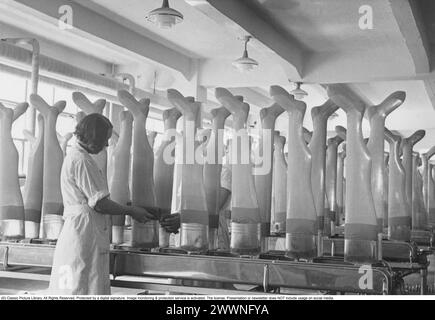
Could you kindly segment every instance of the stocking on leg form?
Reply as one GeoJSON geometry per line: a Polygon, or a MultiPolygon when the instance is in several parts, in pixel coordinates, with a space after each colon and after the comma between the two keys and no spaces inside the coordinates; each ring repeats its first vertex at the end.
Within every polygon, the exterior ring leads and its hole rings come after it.
{"type": "Polygon", "coordinates": [[[377,247],[378,229],[375,209],[371,189],[371,159],[362,135],[362,121],[365,108],[364,103],[357,98],[353,97],[351,93],[340,85],[330,85],[328,88],[329,97],[347,113],[347,128],[346,151],[347,155],[346,164],[346,190],[345,211],[346,215],[345,230],[345,260],[349,262],[360,263],[371,263],[378,260],[377,247]]]}
{"type": "MultiPolygon", "coordinates": [[[[181,113],[174,107],[173,109],[167,110],[163,113],[164,131],[163,140],[155,155],[154,168],[154,178],[156,193],[156,206],[163,209],[167,210],[171,209],[174,174],[174,152],[175,148],[176,126],[178,120],[181,116],[181,113]]],[[[169,247],[169,242],[170,234],[166,232],[163,228],[159,228],[159,247],[169,247]]]]}
{"type": "Polygon", "coordinates": [[[303,133],[303,120],[306,109],[306,104],[300,101],[295,100],[294,97],[282,88],[277,86],[272,86],[270,90],[272,98],[286,110],[289,117],[288,150],[289,154],[288,158],[287,197],[286,252],[288,256],[297,259],[301,258],[310,259],[316,256],[317,252],[316,247],[316,239],[318,227],[317,218],[311,182],[311,153],[306,144],[303,133]]]}
{"type": "MultiPolygon", "coordinates": [[[[196,103],[190,99],[183,96],[176,90],[170,89],[168,92],[168,100],[183,114],[183,131],[181,145],[183,157],[181,166],[177,168],[181,171],[179,185],[180,195],[180,215],[181,219],[180,242],[180,246],[185,249],[191,251],[204,251],[208,249],[208,235],[209,221],[205,191],[203,179],[203,164],[198,162],[195,155],[195,151],[200,143],[195,143],[196,131],[199,125],[198,117],[200,112],[200,104],[196,103]]],[[[178,142],[177,140],[177,148],[179,148],[178,142]]]]}
{"type": "Polygon", "coordinates": [[[25,214],[25,237],[29,239],[35,239],[39,238],[43,192],[43,174],[44,140],[44,120],[42,115],[40,114],[37,119],[38,127],[37,136],[33,137],[30,132],[25,132],[28,141],[30,142],[31,146],[25,185],[23,195],[25,214]]]}
{"type": "MultiPolygon", "coordinates": [[[[133,130],[133,150],[131,174],[132,178],[131,183],[132,202],[133,206],[150,207],[155,207],[155,191],[153,179],[153,170],[154,156],[146,135],[146,120],[148,115],[150,100],[144,99],[137,101],[131,94],[124,90],[120,90],[118,94],[119,101],[132,113],[134,121],[133,130]]],[[[140,248],[154,248],[158,246],[158,225],[157,221],[153,220],[146,223],[140,223],[132,218],[132,246],[140,248]]]]}
{"type": "MultiPolygon", "coordinates": [[[[110,182],[110,195],[112,200],[126,206],[130,199],[129,186],[130,157],[131,153],[132,137],[132,128],[133,118],[130,112],[124,111],[119,114],[120,118],[120,134],[118,142],[111,155],[112,167],[112,175],[109,180],[110,182]]],[[[124,228],[125,216],[112,216],[112,243],[116,244],[120,244],[124,242],[124,228]]]]}
{"type": "Polygon", "coordinates": [[[385,206],[384,203],[384,183],[385,168],[384,153],[384,138],[385,120],[387,116],[404,102],[406,96],[405,92],[399,91],[392,94],[388,97],[380,104],[376,106],[372,106],[368,108],[368,114],[371,128],[369,141],[367,145],[372,161],[371,178],[372,192],[378,224],[378,233],[381,237],[383,230],[383,222],[385,206]]]}
{"type": "Polygon", "coordinates": [[[431,173],[431,166],[429,162],[430,158],[435,154],[435,145],[425,153],[421,155],[422,160],[423,172],[422,171],[423,179],[423,192],[425,204],[428,220],[428,224],[431,226],[435,226],[435,203],[434,184],[431,173]]]}
{"type": "Polygon", "coordinates": [[[345,144],[343,144],[343,151],[342,151],[338,154],[337,173],[337,192],[336,190],[337,198],[337,209],[338,217],[337,226],[341,225],[344,221],[344,200],[345,202],[344,189],[345,186],[344,181],[344,172],[346,152],[345,149],[345,144]]]}
{"type": "MultiPolygon", "coordinates": [[[[336,136],[335,137],[328,139],[327,149],[326,164],[326,174],[325,178],[326,190],[326,207],[327,213],[331,218],[331,225],[329,230],[333,231],[335,225],[337,225],[338,216],[337,209],[337,193],[336,195],[337,187],[337,161],[338,147],[343,141],[342,137],[336,136]]],[[[327,227],[325,224],[325,228],[327,227]]]]}
{"type": "Polygon", "coordinates": [[[60,184],[60,177],[64,156],[57,137],[56,124],[59,114],[66,108],[66,101],[61,101],[57,103],[52,107],[47,104],[40,96],[31,94],[30,98],[31,104],[43,115],[45,127],[44,134],[44,159],[43,182],[43,194],[42,217],[41,230],[40,234],[41,238],[51,240],[57,240],[63,226],[63,203],[60,184]]]}
{"type": "Polygon", "coordinates": [[[416,205],[414,205],[413,190],[414,179],[413,166],[414,162],[413,164],[413,149],[414,145],[420,141],[425,135],[425,130],[418,130],[408,137],[409,138],[402,139],[401,145],[402,153],[402,164],[404,168],[405,172],[405,182],[406,200],[409,208],[411,208],[411,212],[412,220],[415,220],[417,213],[414,209],[417,209],[416,205]]]}
{"type": "Polygon", "coordinates": [[[209,229],[209,249],[214,250],[218,248],[219,205],[219,199],[221,184],[222,160],[224,153],[223,146],[223,131],[226,118],[230,115],[229,111],[223,107],[211,110],[212,120],[212,130],[210,138],[206,148],[206,155],[204,167],[204,183],[210,224],[209,229]]]}
{"type": "Polygon", "coordinates": [[[405,189],[405,171],[400,158],[400,137],[393,134],[386,129],[385,130],[385,136],[390,145],[389,176],[389,209],[388,216],[389,220],[388,225],[388,236],[390,240],[406,241],[410,241],[411,233],[411,211],[406,200],[405,189]]]}
{"type": "Polygon", "coordinates": [[[13,142],[11,133],[12,129],[12,123],[26,111],[28,107],[27,103],[20,104],[13,110],[6,107],[0,103],[0,150],[2,150],[0,158],[0,230],[3,234],[4,240],[15,239],[22,239],[25,233],[24,226],[24,220],[25,216],[23,199],[19,185],[18,170],[18,152],[13,142]]]}
{"type": "Polygon", "coordinates": [[[244,103],[232,95],[228,90],[221,88],[216,88],[216,97],[222,105],[230,111],[233,117],[233,132],[231,149],[232,177],[232,200],[231,204],[232,210],[231,217],[232,221],[231,226],[231,251],[238,254],[255,255],[259,253],[260,249],[261,225],[261,219],[259,209],[250,159],[249,137],[246,129],[246,125],[250,108],[248,104],[244,103]]]}
{"type": "Polygon", "coordinates": [[[318,220],[319,231],[328,236],[330,235],[330,229],[331,217],[325,211],[325,174],[326,152],[327,123],[329,116],[333,114],[338,108],[330,99],[323,105],[318,107],[314,107],[311,111],[313,126],[313,134],[309,143],[309,147],[312,156],[311,177],[311,182],[318,220]]]}
{"type": "Polygon", "coordinates": [[[267,108],[263,108],[260,112],[261,126],[260,135],[258,143],[258,150],[257,152],[259,160],[258,166],[254,170],[254,179],[261,219],[261,232],[262,246],[264,250],[267,250],[268,246],[266,239],[270,236],[271,220],[271,208],[273,161],[273,148],[274,139],[273,134],[277,117],[281,115],[285,110],[279,105],[275,103],[271,106],[267,108]]]}
{"type": "Polygon", "coordinates": [[[273,170],[273,187],[272,200],[273,204],[272,217],[272,234],[282,235],[285,234],[286,228],[286,217],[287,195],[287,163],[284,154],[285,137],[279,135],[279,131],[275,131],[274,138],[274,153],[273,157],[274,161],[273,170]]]}
{"type": "Polygon", "coordinates": [[[427,216],[424,204],[424,200],[422,191],[423,187],[423,180],[418,168],[421,162],[419,154],[413,151],[412,166],[413,181],[412,192],[412,226],[413,230],[427,230],[428,226],[427,220],[427,216]]]}

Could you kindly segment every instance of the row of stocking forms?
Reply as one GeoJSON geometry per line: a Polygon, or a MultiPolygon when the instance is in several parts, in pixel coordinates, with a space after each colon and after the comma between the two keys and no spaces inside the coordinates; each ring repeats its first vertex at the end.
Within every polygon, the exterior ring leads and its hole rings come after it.
{"type": "Polygon", "coordinates": [[[374,262],[380,258],[377,251],[376,238],[382,239],[383,234],[387,234],[390,240],[411,241],[411,230],[429,230],[431,225],[427,223],[428,207],[424,207],[423,194],[423,183],[418,167],[420,162],[418,153],[413,153],[413,146],[423,138],[426,133],[422,130],[417,131],[411,136],[404,139],[385,128],[385,120],[388,115],[402,105],[406,97],[405,93],[400,91],[394,93],[387,97],[381,104],[374,106],[367,106],[357,97],[339,85],[330,85],[327,92],[332,100],[347,112],[347,134],[345,128],[336,128],[339,135],[346,140],[346,194],[344,203],[345,209],[345,256],[348,261],[361,262],[374,262]],[[364,113],[370,122],[370,136],[368,140],[363,139],[361,127],[364,113]],[[389,144],[389,155],[385,153],[384,144],[385,139],[389,144]]]}
{"type": "MultiPolygon", "coordinates": [[[[217,222],[222,152],[219,148],[223,138],[220,132],[229,116],[233,118],[233,143],[230,149],[232,161],[231,250],[238,253],[256,254],[261,250],[261,240],[269,236],[271,230],[286,233],[285,249],[290,257],[311,258],[319,254],[317,238],[330,234],[332,225],[337,224],[337,212],[342,207],[346,207],[345,240],[345,254],[349,261],[376,261],[376,242],[387,220],[391,239],[409,240],[413,193],[419,196],[419,186],[425,186],[425,211],[430,210],[431,196],[427,159],[431,156],[430,152],[423,157],[424,183],[419,182],[417,173],[418,157],[412,154],[412,146],[423,137],[421,132],[401,142],[397,137],[387,132],[386,137],[390,143],[389,186],[388,194],[384,153],[384,126],[386,116],[403,103],[406,94],[397,91],[379,105],[368,107],[371,132],[367,145],[362,136],[361,123],[367,106],[338,86],[328,86],[329,99],[323,106],[312,108],[313,132],[307,145],[307,138],[302,125],[306,109],[305,103],[297,100],[281,87],[272,86],[269,93],[276,103],[260,112],[261,132],[257,150],[266,144],[275,144],[275,150],[261,156],[269,159],[273,164],[267,173],[253,174],[253,164],[243,162],[244,144],[236,142],[250,141],[246,127],[250,106],[224,88],[216,88],[216,96],[223,107],[212,111],[212,129],[204,146],[195,138],[200,127],[200,103],[174,90],[168,90],[168,99],[175,107],[163,113],[165,131],[164,138],[155,155],[146,136],[146,122],[150,101],[146,99],[137,101],[131,93],[122,90],[118,94],[119,101],[129,110],[120,114],[121,127],[117,144],[111,147],[109,159],[105,151],[94,158],[107,178],[112,198],[118,202],[150,207],[157,206],[181,214],[181,246],[191,250],[215,249],[217,222]],[[346,153],[338,154],[338,146],[344,138],[339,135],[326,141],[326,126],[329,116],[340,107],[346,111],[348,120],[346,140],[346,153]],[[287,159],[284,154],[285,138],[274,131],[276,118],[286,111],[288,116],[287,159]],[[197,150],[206,154],[205,164],[187,159],[197,150]],[[183,116],[183,132],[172,134],[180,117],[183,116]],[[166,162],[165,154],[175,152],[176,164],[166,162]],[[342,180],[345,154],[346,158],[346,189],[342,180]],[[274,223],[271,228],[272,210],[274,223]]],[[[2,211],[1,218],[4,236],[11,238],[20,237],[56,239],[62,226],[62,201],[58,177],[64,156],[55,132],[57,115],[65,108],[65,102],[58,102],[52,108],[37,95],[31,95],[30,102],[41,113],[38,117],[39,131],[32,144],[31,162],[22,199],[18,183],[16,151],[10,136],[10,128],[13,120],[26,110],[26,103],[13,111],[2,107],[2,142],[8,151],[2,158],[2,211]]],[[[142,224],[133,221],[133,246],[150,247],[165,246],[168,242],[168,234],[158,228],[158,222],[142,224]]],[[[83,94],[75,93],[72,100],[86,113],[101,113],[106,103],[101,99],[92,104],[83,94]]],[[[124,218],[113,219],[113,243],[123,243],[124,218]]],[[[426,226],[420,215],[416,214],[416,226],[426,226]]]]}
{"type": "MultiPolygon", "coordinates": [[[[385,132],[384,137],[389,146],[389,152],[384,152],[384,216],[382,220],[382,230],[391,240],[410,241],[411,234],[411,230],[430,230],[429,221],[429,208],[426,206],[424,194],[430,185],[427,180],[424,185],[423,180],[424,168],[422,159],[426,158],[428,154],[420,154],[412,150],[414,145],[422,139],[425,134],[425,130],[419,130],[407,138],[403,138],[399,135],[393,133],[389,130],[385,128],[385,132]],[[409,189],[410,195],[405,192],[409,189]],[[406,154],[410,152],[410,156],[406,154]],[[422,167],[420,171],[418,167],[422,167]]],[[[338,154],[339,158],[337,165],[336,195],[337,199],[337,212],[339,216],[344,214],[344,191],[341,187],[346,183],[343,175],[344,161],[346,157],[346,144],[344,143],[342,152],[338,154]]],[[[344,142],[346,139],[346,129],[340,126],[336,126],[337,135],[334,139],[339,138],[344,142]]],[[[331,138],[328,142],[328,152],[330,147],[329,142],[331,138]]]]}
{"type": "MultiPolygon", "coordinates": [[[[34,94],[30,95],[30,103],[39,113],[37,119],[37,132],[35,137],[28,130],[24,133],[30,144],[29,162],[25,185],[21,193],[18,181],[18,162],[17,151],[12,141],[11,132],[12,121],[22,114],[27,109],[28,103],[20,104],[14,111],[2,106],[2,135],[1,139],[6,151],[1,158],[2,163],[1,172],[2,176],[0,189],[4,195],[0,203],[2,208],[1,220],[3,236],[7,239],[34,238],[56,239],[62,228],[63,222],[62,216],[63,210],[62,198],[60,186],[60,173],[67,144],[73,134],[69,134],[64,137],[58,137],[56,130],[56,124],[58,116],[66,107],[66,101],[60,101],[50,107],[39,95],[34,94]],[[7,114],[15,114],[12,118],[7,114]]],[[[93,104],[80,93],[75,93],[73,97],[79,107],[87,114],[94,112],[101,113],[107,101],[100,100],[93,104]]],[[[102,171],[106,170],[105,164],[106,154],[104,151],[94,158],[101,166],[102,171]]],[[[81,111],[77,116],[78,120],[84,117],[81,111]]]]}
{"type": "MultiPolygon", "coordinates": [[[[418,187],[408,189],[407,181],[415,174],[412,164],[412,146],[424,137],[424,132],[418,131],[411,137],[402,141],[403,163],[408,165],[411,154],[411,166],[406,165],[411,174],[406,175],[407,170],[396,170],[399,154],[394,153],[396,146],[391,146],[391,179],[387,180],[384,153],[385,117],[401,105],[405,98],[405,92],[395,92],[378,105],[368,107],[339,86],[330,86],[328,90],[331,98],[323,105],[312,110],[314,132],[308,139],[302,126],[306,108],[305,103],[296,100],[282,88],[274,86],[269,91],[276,104],[262,110],[260,114],[262,130],[259,141],[259,146],[272,136],[265,133],[274,129],[275,120],[283,111],[287,111],[289,124],[287,161],[283,152],[285,139],[277,133],[273,136],[275,147],[273,159],[275,177],[268,186],[267,174],[253,174],[252,164],[242,163],[243,144],[232,144],[231,152],[233,173],[232,188],[232,226],[231,249],[236,252],[253,254],[260,250],[261,240],[268,235],[271,229],[277,233],[285,231],[286,236],[285,247],[288,256],[296,258],[312,258],[319,254],[316,238],[329,235],[333,229],[329,226],[338,224],[337,213],[341,208],[346,207],[345,228],[345,248],[346,260],[356,262],[372,262],[377,260],[377,241],[382,234],[384,225],[389,227],[388,232],[391,240],[409,241],[412,222],[410,205],[409,209],[399,201],[407,200],[411,205],[412,193],[419,193],[418,187]],[[349,134],[344,138],[339,135],[326,141],[326,126],[328,117],[341,106],[347,113],[349,134]],[[366,111],[371,125],[370,139],[363,140],[361,127],[363,116],[366,111]],[[346,139],[347,149],[346,174],[347,181],[344,189],[343,178],[345,150],[338,155],[338,145],[346,139]],[[261,204],[267,204],[271,209],[263,210],[261,204]],[[385,181],[390,181],[390,193],[386,192],[388,185],[385,181]],[[269,227],[273,211],[273,227],[269,227]],[[411,194],[407,199],[406,190],[411,194]],[[283,179],[285,171],[288,178],[283,179]]],[[[217,88],[216,97],[233,116],[233,140],[247,138],[246,124],[249,107],[240,97],[233,96],[228,90],[217,88]]],[[[419,228],[416,222],[413,228],[419,228]]],[[[199,230],[197,239],[201,239],[199,230]]]]}
{"type": "MultiPolygon", "coordinates": [[[[1,188],[2,192],[0,217],[3,237],[7,239],[37,238],[56,240],[62,228],[63,222],[62,216],[63,208],[60,184],[60,174],[68,140],[72,137],[71,133],[59,141],[56,131],[57,116],[65,109],[66,101],[57,102],[54,106],[49,106],[39,95],[33,94],[29,97],[31,105],[38,111],[38,129],[35,137],[28,131],[25,136],[31,143],[31,149],[25,185],[21,193],[18,181],[18,158],[17,151],[12,141],[11,132],[12,122],[25,112],[28,106],[27,102],[19,105],[13,110],[0,105],[2,124],[2,142],[6,151],[1,158],[1,188]]],[[[145,124],[148,111],[149,101],[137,101],[126,92],[120,92],[120,99],[132,113],[126,111],[121,113],[122,133],[119,142],[112,153],[109,162],[106,149],[93,157],[106,181],[108,176],[108,162],[115,168],[110,175],[109,183],[113,199],[127,199],[119,202],[129,202],[131,198],[136,203],[143,206],[154,206],[154,199],[152,177],[153,154],[146,135],[145,124]],[[129,193],[130,147],[124,149],[128,142],[128,121],[134,117],[136,121],[133,151],[132,171],[137,173],[132,180],[133,199],[129,193]],[[127,181],[127,187],[122,183],[127,181]]],[[[74,102],[82,111],[78,113],[76,117],[78,123],[86,115],[97,113],[101,114],[106,105],[106,100],[100,99],[92,103],[83,93],[75,92],[72,97],[74,102]]],[[[142,244],[146,241],[142,231],[146,226],[140,225],[133,228],[138,234],[134,237],[137,243],[142,244]]],[[[115,238],[120,231],[115,229],[115,238]]],[[[116,218],[113,225],[117,225],[116,218]]]]}

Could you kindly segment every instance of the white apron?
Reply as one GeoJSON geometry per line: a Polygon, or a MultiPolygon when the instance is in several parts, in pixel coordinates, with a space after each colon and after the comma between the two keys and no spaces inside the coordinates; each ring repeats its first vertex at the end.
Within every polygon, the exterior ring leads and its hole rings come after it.
{"type": "Polygon", "coordinates": [[[98,201],[109,195],[105,181],[96,163],[82,147],[76,146],[65,159],[61,175],[61,185],[64,204],[64,225],[57,242],[50,281],[49,294],[54,295],[110,295],[109,255],[110,251],[109,228],[105,216],[97,212],[93,209],[98,201]]]}

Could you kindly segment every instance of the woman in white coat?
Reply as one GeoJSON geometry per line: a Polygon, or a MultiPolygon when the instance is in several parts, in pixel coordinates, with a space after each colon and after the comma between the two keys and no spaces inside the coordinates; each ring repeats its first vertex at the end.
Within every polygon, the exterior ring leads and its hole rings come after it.
{"type": "Polygon", "coordinates": [[[109,254],[109,228],[104,217],[105,214],[114,215],[128,214],[136,220],[144,223],[150,220],[158,219],[159,210],[154,208],[127,207],[114,202],[109,199],[109,192],[103,176],[91,155],[100,153],[107,145],[112,133],[112,125],[108,119],[98,114],[91,114],[82,119],[76,128],[77,145],[69,152],[64,161],[61,173],[61,188],[64,205],[64,225],[57,242],[50,282],[49,293],[55,295],[110,295],[109,254]]]}

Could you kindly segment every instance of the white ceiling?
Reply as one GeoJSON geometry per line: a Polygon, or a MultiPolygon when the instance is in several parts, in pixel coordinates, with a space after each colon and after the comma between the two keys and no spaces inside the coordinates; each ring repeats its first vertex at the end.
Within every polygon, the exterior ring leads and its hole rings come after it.
{"type": "Polygon", "coordinates": [[[74,2],[98,12],[103,15],[147,37],[149,37],[165,45],[179,50],[195,58],[225,58],[234,59],[243,53],[243,43],[232,35],[222,31],[222,28],[216,23],[192,7],[182,0],[174,0],[170,1],[170,6],[183,13],[184,21],[175,28],[170,30],[160,29],[146,20],[147,14],[152,10],[161,6],[162,0],[130,0],[126,1],[112,0],[74,0],[74,2]]]}
{"type": "Polygon", "coordinates": [[[375,45],[389,48],[393,45],[400,45],[401,39],[397,33],[398,27],[391,15],[391,10],[387,1],[371,0],[289,0],[285,1],[279,0],[250,0],[253,6],[271,20],[273,19],[275,25],[295,38],[311,51],[318,52],[338,52],[370,49],[375,45]],[[360,29],[358,22],[360,18],[359,9],[363,4],[373,7],[374,29],[369,31],[360,29]],[[388,43],[386,40],[388,34],[388,43]]]}
{"type": "MultiPolygon", "coordinates": [[[[303,87],[309,94],[306,100],[308,108],[304,125],[311,131],[310,108],[324,103],[327,98],[326,91],[318,84],[340,82],[349,83],[351,88],[376,105],[394,91],[402,90],[407,93],[406,102],[388,117],[386,123],[391,130],[397,130],[406,135],[417,129],[427,129],[427,137],[418,145],[421,150],[435,144],[435,110],[435,81],[427,81],[435,78],[427,65],[431,57],[424,44],[425,36],[420,29],[423,22],[414,13],[413,1],[403,0],[205,0],[171,0],[170,5],[184,14],[184,21],[171,30],[161,30],[144,19],[149,11],[161,6],[162,0],[72,0],[78,4],[140,35],[145,39],[150,39],[173,51],[176,59],[179,52],[180,59],[200,59],[201,71],[193,80],[209,89],[209,100],[215,100],[212,94],[214,87],[222,86],[248,93],[254,120],[259,111],[270,99],[268,92],[270,85],[280,85],[291,91],[294,87],[287,80],[303,80],[303,87]],[[242,55],[243,43],[237,38],[246,33],[256,35],[249,47],[249,55],[260,62],[260,69],[243,76],[231,67],[231,61],[242,55]],[[361,15],[358,10],[363,4],[373,7],[374,30],[361,30],[357,24],[361,15]],[[244,16],[243,7],[251,14],[252,18],[244,16]],[[294,51],[292,55],[286,55],[289,48],[294,51]],[[302,60],[298,62],[298,54],[302,60]]],[[[89,30],[75,34],[74,41],[62,34],[45,32],[44,37],[48,40],[68,46],[94,57],[99,56],[104,62],[110,62],[111,53],[118,51],[115,62],[138,77],[151,72],[149,64],[155,58],[147,56],[147,49],[135,52],[136,46],[123,39],[110,43],[110,38],[98,43],[98,47],[90,45],[96,38],[89,30]],[[130,47],[123,47],[121,43],[127,43],[130,47]],[[134,55],[128,56],[129,51],[134,51],[134,55]]],[[[180,80],[180,70],[176,70],[173,76],[167,74],[159,89],[164,89],[165,85],[174,86],[183,91],[187,82],[180,80]]],[[[335,125],[346,125],[345,114],[340,110],[339,117],[330,122],[328,129],[332,131],[335,125]]],[[[284,115],[278,119],[278,129],[286,133],[287,122],[284,115]]],[[[23,21],[5,21],[5,13],[0,20],[21,28],[25,27],[23,21]]],[[[15,0],[27,6],[32,6],[32,0],[15,0]]],[[[46,7],[47,14],[55,15],[57,10],[46,7]]],[[[27,29],[36,28],[36,21],[32,21],[32,26],[27,25],[27,29]]],[[[81,19],[79,29],[87,22],[81,19]]],[[[37,0],[48,5],[50,0],[37,0]]],[[[363,129],[368,130],[366,122],[363,129]]]]}

